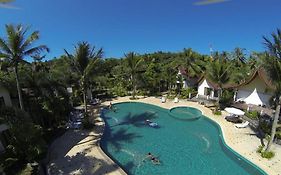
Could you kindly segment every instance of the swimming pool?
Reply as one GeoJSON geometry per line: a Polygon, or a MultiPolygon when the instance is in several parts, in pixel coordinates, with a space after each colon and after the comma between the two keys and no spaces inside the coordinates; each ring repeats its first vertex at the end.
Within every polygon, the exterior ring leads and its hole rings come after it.
{"type": "Polygon", "coordinates": [[[102,116],[106,123],[106,128],[101,143],[101,147],[107,155],[108,155],[117,163],[129,174],[139,175],[158,174],[197,175],[202,174],[213,175],[217,174],[226,175],[251,175],[257,175],[266,174],[265,172],[230,149],[224,142],[219,126],[209,119],[201,115],[200,111],[194,108],[180,108],[173,110],[164,109],[156,106],[142,103],[130,102],[115,104],[117,111],[103,111],[102,116]],[[149,151],[161,161],[161,165],[155,165],[145,157],[149,151]],[[144,121],[148,119],[156,123],[160,126],[156,128],[148,126],[144,121]],[[191,115],[186,117],[201,116],[193,120],[183,120],[184,115],[191,115]]]}

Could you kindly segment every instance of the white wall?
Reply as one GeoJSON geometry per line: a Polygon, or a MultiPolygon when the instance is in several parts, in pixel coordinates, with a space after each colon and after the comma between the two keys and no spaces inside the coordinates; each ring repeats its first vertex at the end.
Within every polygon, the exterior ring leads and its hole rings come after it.
{"type": "MultiPolygon", "coordinates": [[[[213,90],[213,88],[206,80],[205,78],[198,86],[198,95],[205,95],[204,92],[205,92],[205,88],[212,88],[213,90]]],[[[214,94],[212,93],[211,93],[212,95],[214,94]]]]}
{"type": "Polygon", "coordinates": [[[7,89],[1,86],[0,87],[0,97],[3,97],[4,99],[5,105],[11,107],[12,105],[12,101],[11,100],[10,95],[7,89]]]}

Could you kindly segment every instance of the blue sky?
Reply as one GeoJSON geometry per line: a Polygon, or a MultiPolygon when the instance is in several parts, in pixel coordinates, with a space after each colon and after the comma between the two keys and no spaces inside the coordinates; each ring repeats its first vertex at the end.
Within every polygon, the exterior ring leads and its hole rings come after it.
{"type": "Polygon", "coordinates": [[[157,51],[178,51],[190,47],[201,53],[209,54],[209,45],[212,45],[215,51],[231,51],[236,47],[246,48],[248,52],[265,50],[261,40],[263,35],[269,36],[272,32],[281,27],[281,0],[229,0],[225,2],[206,5],[194,5],[201,0],[82,0],[50,0],[46,1],[40,0],[17,0],[10,5],[18,8],[15,9],[5,8],[0,8],[0,37],[5,36],[4,26],[9,23],[31,25],[32,30],[39,30],[41,35],[38,44],[45,44],[49,47],[51,51],[47,56],[48,59],[59,56],[64,53],[63,48],[73,53],[73,46],[79,41],[87,41],[98,47],[103,47],[105,52],[105,57],[122,57],[127,51],[134,51],[138,53],[147,53],[157,51]]]}

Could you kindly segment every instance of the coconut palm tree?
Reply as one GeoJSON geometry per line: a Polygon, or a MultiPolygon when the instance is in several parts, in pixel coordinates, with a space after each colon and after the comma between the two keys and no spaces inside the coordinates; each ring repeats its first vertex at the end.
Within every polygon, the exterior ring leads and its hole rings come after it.
{"type": "Polygon", "coordinates": [[[183,66],[186,70],[187,73],[189,77],[193,77],[197,75],[202,73],[202,67],[203,63],[202,62],[199,58],[199,55],[195,55],[197,54],[190,48],[186,49],[184,49],[183,53],[180,54],[181,58],[182,59],[178,62],[182,65],[179,66],[183,66]]]}
{"type": "Polygon", "coordinates": [[[264,66],[271,78],[276,87],[275,97],[276,107],[275,115],[271,131],[271,136],[266,148],[265,151],[269,151],[271,146],[273,142],[276,131],[280,110],[281,81],[281,30],[277,28],[277,32],[271,34],[272,38],[272,40],[264,36],[263,39],[264,39],[264,43],[268,50],[268,54],[266,58],[265,60],[264,58],[264,66]]]}
{"type": "Polygon", "coordinates": [[[221,58],[219,58],[209,63],[206,67],[206,74],[207,78],[214,82],[215,83],[217,83],[220,89],[220,92],[218,93],[219,97],[219,99],[222,94],[223,90],[223,85],[229,82],[230,80],[230,73],[229,68],[230,70],[231,65],[225,60],[221,58]]]}
{"type": "Polygon", "coordinates": [[[244,52],[246,49],[240,48],[239,49],[238,47],[234,49],[233,55],[234,59],[238,65],[242,65],[246,63],[246,58],[244,52]]]}
{"type": "Polygon", "coordinates": [[[10,66],[13,67],[16,79],[17,88],[19,101],[21,110],[24,110],[24,108],[21,91],[21,87],[19,82],[18,69],[18,65],[23,62],[25,62],[25,60],[24,60],[27,56],[31,56],[35,54],[39,54],[40,52],[45,51],[49,52],[49,50],[47,46],[43,45],[32,47],[33,43],[39,39],[39,31],[34,31],[29,36],[27,32],[30,29],[21,25],[6,25],[6,31],[7,37],[6,39],[2,38],[0,38],[0,57],[3,62],[3,60],[9,62],[10,66]]]}
{"type": "Polygon", "coordinates": [[[68,53],[65,49],[65,52],[67,56],[72,62],[74,68],[77,73],[79,74],[80,78],[80,85],[83,93],[83,97],[85,108],[85,114],[87,114],[87,95],[86,95],[89,83],[89,79],[91,74],[92,76],[95,67],[99,59],[102,58],[103,54],[103,49],[101,48],[97,50],[96,47],[92,46],[87,42],[79,42],[75,47],[75,52],[73,55],[68,53]]]}
{"type": "Polygon", "coordinates": [[[131,76],[131,81],[133,89],[133,99],[135,99],[136,89],[137,79],[136,81],[137,76],[136,78],[138,71],[138,69],[140,65],[143,61],[143,58],[139,57],[137,57],[137,56],[134,52],[130,52],[126,54],[125,55],[125,59],[127,62],[129,70],[130,78],[131,76]]]}

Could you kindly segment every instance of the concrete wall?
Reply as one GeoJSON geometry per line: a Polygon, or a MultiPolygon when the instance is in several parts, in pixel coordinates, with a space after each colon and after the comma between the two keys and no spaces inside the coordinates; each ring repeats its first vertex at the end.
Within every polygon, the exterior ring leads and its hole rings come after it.
{"type": "Polygon", "coordinates": [[[3,87],[0,85],[0,97],[3,97],[4,99],[5,105],[11,107],[12,105],[12,103],[10,95],[7,89],[3,87]]]}

